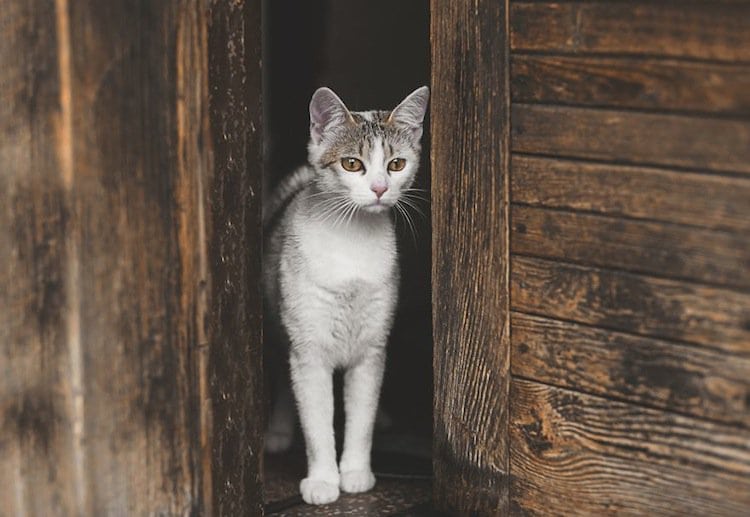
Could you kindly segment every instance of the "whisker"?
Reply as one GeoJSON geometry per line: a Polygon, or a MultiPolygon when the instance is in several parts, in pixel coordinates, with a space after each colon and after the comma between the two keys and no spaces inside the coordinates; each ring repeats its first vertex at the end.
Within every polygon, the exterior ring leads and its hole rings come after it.
{"type": "Polygon", "coordinates": [[[319,216],[318,219],[322,222],[327,222],[331,219],[339,215],[342,210],[346,207],[348,201],[344,197],[335,199],[335,203],[330,204],[319,216]]]}
{"type": "Polygon", "coordinates": [[[420,216],[426,220],[427,218],[426,214],[417,206],[414,202],[402,197],[398,200],[403,203],[403,204],[417,212],[420,216]]]}
{"type": "Polygon", "coordinates": [[[359,211],[360,207],[358,204],[353,202],[353,204],[352,202],[353,208],[350,214],[346,224],[348,225],[359,211]]]}
{"type": "Polygon", "coordinates": [[[400,212],[404,219],[407,224],[412,236],[413,242],[416,248],[417,245],[417,232],[415,227],[406,209],[397,202],[394,206],[400,212]]]}
{"type": "Polygon", "coordinates": [[[422,201],[428,203],[430,202],[430,199],[421,196],[407,191],[401,193],[402,198],[403,197],[407,197],[411,199],[414,199],[422,201]]]}
{"type": "Polygon", "coordinates": [[[336,218],[333,223],[333,226],[338,226],[340,222],[342,222],[346,216],[350,207],[351,201],[352,200],[346,200],[341,209],[338,216],[336,218]]]}

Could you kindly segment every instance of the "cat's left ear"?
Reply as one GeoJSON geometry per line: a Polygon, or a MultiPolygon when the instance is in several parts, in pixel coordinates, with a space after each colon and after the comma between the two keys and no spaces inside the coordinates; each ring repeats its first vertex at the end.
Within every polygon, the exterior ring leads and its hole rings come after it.
{"type": "Polygon", "coordinates": [[[389,122],[394,122],[408,127],[413,130],[414,137],[417,141],[422,136],[424,118],[426,114],[429,97],[429,89],[426,85],[417,89],[407,96],[391,113],[388,119],[389,122]]]}

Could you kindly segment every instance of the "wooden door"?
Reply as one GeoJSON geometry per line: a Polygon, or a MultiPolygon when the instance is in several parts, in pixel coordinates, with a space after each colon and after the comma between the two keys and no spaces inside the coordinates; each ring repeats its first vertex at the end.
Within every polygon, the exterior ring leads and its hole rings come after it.
{"type": "Polygon", "coordinates": [[[491,0],[464,3],[432,0],[433,83],[433,283],[435,354],[435,496],[439,508],[459,514],[504,515],[742,515],[750,512],[750,8],[745,2],[523,2],[491,0]]]}
{"type": "Polygon", "coordinates": [[[6,0],[0,10],[0,284],[0,510],[3,515],[220,515],[260,514],[262,507],[260,479],[260,272],[260,1],[129,1],[6,0]]]}

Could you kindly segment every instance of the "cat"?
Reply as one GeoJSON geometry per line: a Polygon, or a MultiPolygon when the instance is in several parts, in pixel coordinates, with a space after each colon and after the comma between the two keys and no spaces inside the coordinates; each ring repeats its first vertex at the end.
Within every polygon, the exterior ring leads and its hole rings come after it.
{"type": "Polygon", "coordinates": [[[280,451],[290,446],[295,421],[292,400],[296,401],[306,448],[308,472],[300,484],[301,495],[308,504],[325,504],[337,500],[341,491],[352,493],[368,491],[376,484],[370,462],[373,429],[385,364],[385,350],[397,303],[399,276],[395,230],[391,209],[405,210],[419,164],[423,126],[430,91],[427,86],[416,89],[391,111],[351,112],[331,89],[319,88],[313,95],[309,106],[310,126],[307,164],[282,181],[264,207],[265,246],[264,253],[264,289],[267,325],[278,328],[288,343],[291,389],[279,394],[270,418],[266,440],[267,451],[280,451]],[[333,422],[334,405],[332,374],[337,369],[344,369],[345,426],[343,452],[337,466],[333,422]]]}

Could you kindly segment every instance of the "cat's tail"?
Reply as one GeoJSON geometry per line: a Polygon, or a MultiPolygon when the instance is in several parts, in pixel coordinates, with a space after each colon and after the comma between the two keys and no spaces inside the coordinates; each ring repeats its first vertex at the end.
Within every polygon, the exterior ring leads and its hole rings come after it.
{"type": "Polygon", "coordinates": [[[292,173],[286,177],[278,184],[269,198],[263,203],[263,227],[267,229],[273,221],[277,220],[294,197],[298,193],[311,184],[314,178],[315,171],[310,165],[305,165],[298,168],[292,173]]]}

